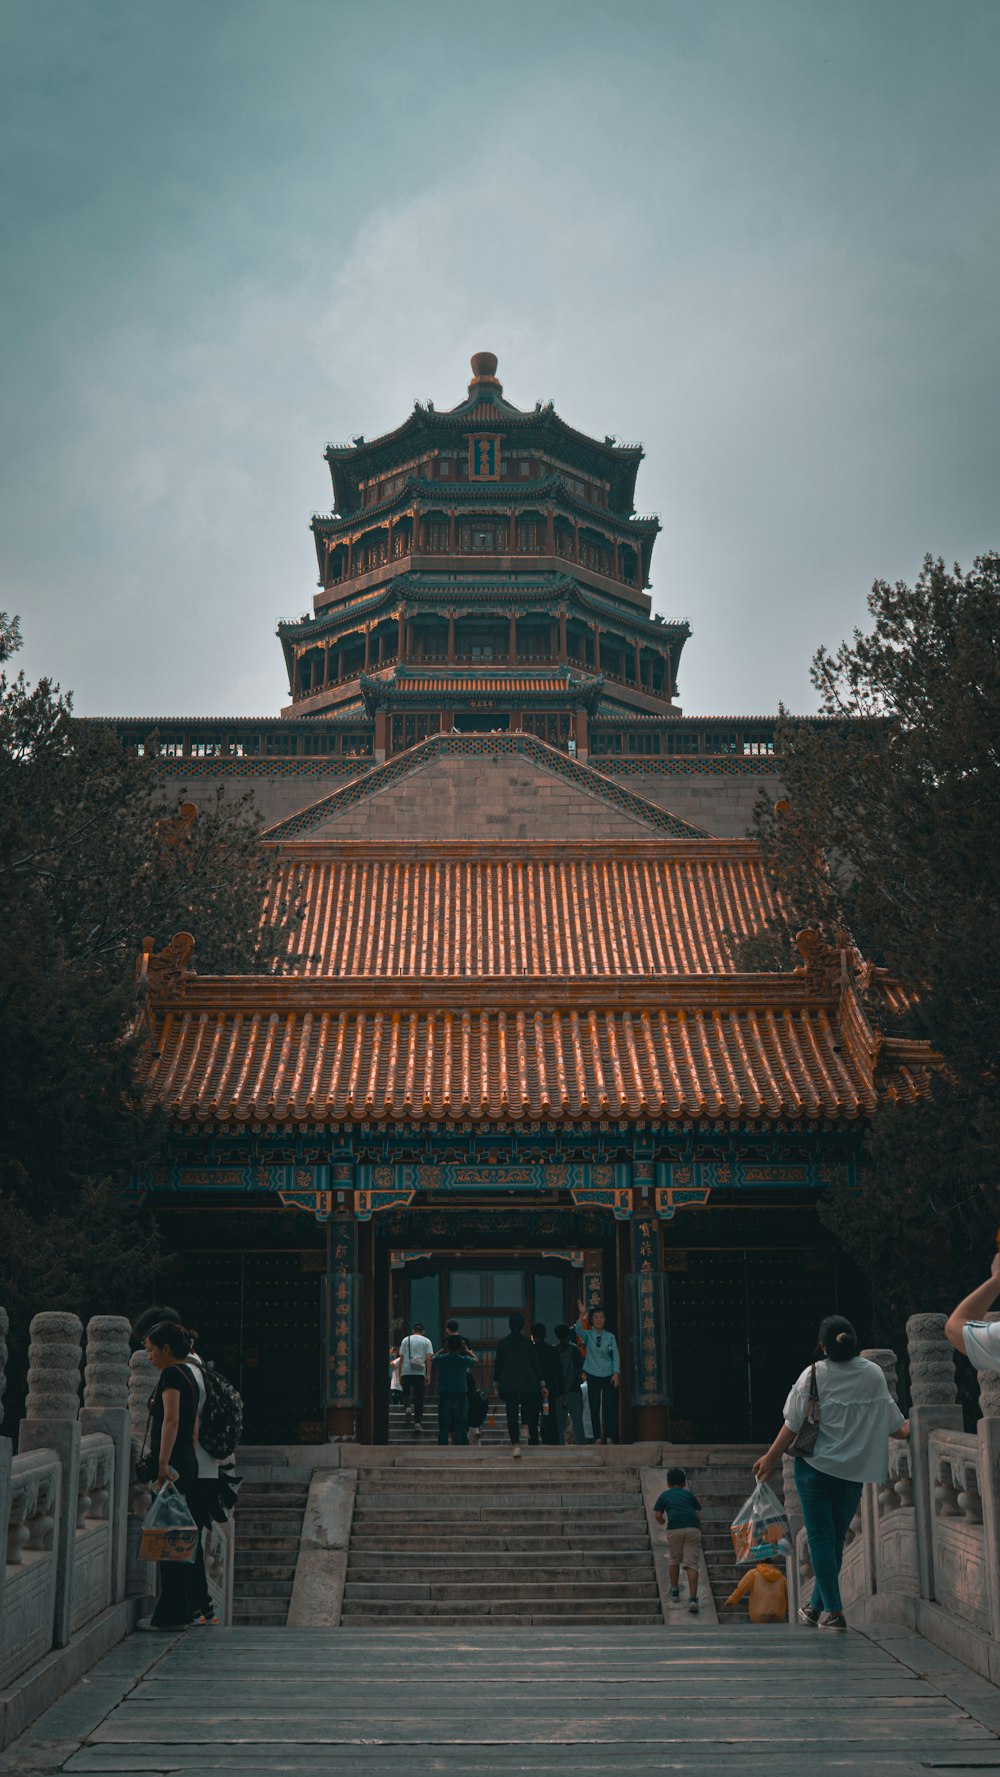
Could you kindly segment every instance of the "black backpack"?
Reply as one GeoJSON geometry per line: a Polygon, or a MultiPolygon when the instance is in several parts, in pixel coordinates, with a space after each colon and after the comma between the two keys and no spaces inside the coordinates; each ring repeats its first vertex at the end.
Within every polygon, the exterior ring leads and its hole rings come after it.
{"type": "Polygon", "coordinates": [[[210,1457],[220,1460],[232,1454],[238,1445],[242,1435],[244,1411],[242,1399],[235,1387],[209,1362],[202,1361],[201,1372],[206,1392],[205,1402],[199,1423],[198,1436],[199,1445],[210,1457]]]}
{"type": "Polygon", "coordinates": [[[580,1387],[580,1375],[582,1368],[582,1358],[577,1346],[566,1343],[555,1348],[559,1363],[561,1387],[559,1392],[564,1395],[574,1391],[580,1387]]]}

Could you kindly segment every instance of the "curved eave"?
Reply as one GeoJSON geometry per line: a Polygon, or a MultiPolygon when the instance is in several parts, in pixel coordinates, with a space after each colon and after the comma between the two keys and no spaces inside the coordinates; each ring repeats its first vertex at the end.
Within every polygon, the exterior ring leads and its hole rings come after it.
{"type": "MultiPolygon", "coordinates": [[[[645,453],[641,444],[609,444],[589,436],[568,425],[550,406],[521,411],[494,397],[482,397],[457,409],[441,411],[417,405],[404,422],[392,431],[357,445],[327,445],[323,455],[330,469],[337,510],[355,517],[360,509],[357,487],[361,469],[382,468],[382,460],[420,434],[439,443],[443,435],[452,434],[458,442],[464,437],[479,407],[494,407],[498,413],[483,416],[482,428],[500,425],[521,434],[537,428],[540,437],[554,434],[593,462],[612,480],[618,507],[631,509],[634,503],[635,478],[645,453]]],[[[392,469],[391,454],[383,466],[392,469]]]]}
{"type": "MultiPolygon", "coordinates": [[[[295,1006],[255,982],[239,1005],[203,997],[162,1008],[147,1084],[150,1098],[175,1122],[320,1126],[336,1123],[497,1121],[503,1123],[637,1121],[809,1126],[863,1122],[877,1109],[878,1095],[863,1060],[839,1049],[830,1006],[795,998],[790,981],[782,1004],[733,996],[720,1006],[709,981],[700,996],[650,985],[611,995],[580,982],[577,994],[523,981],[481,984],[471,1004],[468,983],[369,982],[334,985],[312,981],[295,1006]]],[[[896,1075],[897,1091],[909,1090],[903,1075],[896,1075]]]]}
{"type": "Polygon", "coordinates": [[[348,512],[340,511],[312,514],[310,528],[316,536],[332,537],[357,529],[359,521],[368,524],[405,516],[415,497],[427,503],[427,510],[457,504],[516,503],[526,510],[543,502],[558,502],[587,520],[634,534],[637,546],[660,533],[663,525],[655,514],[640,515],[631,510],[594,505],[574,494],[567,486],[562,476],[555,474],[536,481],[480,482],[434,480],[407,474],[398,493],[377,503],[348,512]]]}

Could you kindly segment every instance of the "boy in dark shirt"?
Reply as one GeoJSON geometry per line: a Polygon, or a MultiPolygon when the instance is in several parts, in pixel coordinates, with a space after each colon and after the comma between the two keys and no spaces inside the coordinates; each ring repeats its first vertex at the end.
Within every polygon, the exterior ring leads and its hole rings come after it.
{"type": "Polygon", "coordinates": [[[695,1495],[686,1487],[686,1473],[681,1467],[671,1467],[667,1473],[667,1489],[658,1496],[653,1508],[658,1524],[666,1522],[669,1557],[669,1595],[672,1600],[679,1601],[680,1565],[685,1566],[689,1590],[689,1611],[694,1615],[699,1613],[698,1590],[701,1541],[700,1520],[701,1506],[695,1495]]]}

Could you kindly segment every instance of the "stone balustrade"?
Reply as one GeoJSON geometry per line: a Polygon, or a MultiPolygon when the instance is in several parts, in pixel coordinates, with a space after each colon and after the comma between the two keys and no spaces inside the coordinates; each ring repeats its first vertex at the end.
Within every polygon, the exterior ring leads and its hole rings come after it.
{"type": "MultiPolygon", "coordinates": [[[[45,1663],[52,1653],[64,1649],[67,1684],[127,1631],[155,1593],[156,1568],[137,1559],[140,1528],[151,1494],[134,1474],[147,1423],[147,1402],[156,1378],[144,1353],[130,1354],[130,1324],[121,1316],[95,1316],[87,1323],[84,1366],[84,1327],[73,1314],[38,1314],[31,1323],[27,1402],[15,1456],[10,1438],[0,1437],[0,1524],[6,1555],[0,1571],[0,1694],[20,1684],[31,1687],[36,1670],[47,1674],[34,1685],[40,1707],[62,1688],[45,1663]]],[[[224,1525],[207,1537],[206,1557],[210,1586],[223,1622],[231,1620],[232,1534],[224,1525]]],[[[0,1308],[0,1423],[2,1419],[8,1317],[0,1308]]],[[[11,1716],[14,1732],[29,1718],[33,1705],[11,1716]]],[[[0,1746],[9,1724],[0,1718],[0,1746]]]]}

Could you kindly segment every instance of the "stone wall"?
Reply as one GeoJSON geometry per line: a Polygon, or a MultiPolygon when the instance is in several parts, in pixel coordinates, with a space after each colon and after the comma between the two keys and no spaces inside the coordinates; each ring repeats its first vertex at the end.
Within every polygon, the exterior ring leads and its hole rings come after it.
{"type": "MultiPolygon", "coordinates": [[[[590,758],[592,767],[635,794],[720,837],[746,837],[759,793],[774,801],[781,792],[780,780],[774,773],[718,772],[707,761],[705,772],[658,770],[653,762],[645,770],[641,761],[616,762],[611,758],[590,758]]],[[[213,806],[220,781],[234,800],[250,790],[266,828],[337,791],[372,768],[374,761],[291,760],[268,761],[266,767],[240,770],[238,764],[210,769],[200,760],[195,771],[183,761],[166,762],[169,783],[178,800],[200,806],[213,806]]],[[[365,816],[366,803],[361,803],[330,830],[331,837],[362,838],[382,836],[382,814],[365,816]]],[[[399,837],[458,838],[467,836],[455,823],[466,814],[465,798],[457,797],[451,823],[440,810],[433,830],[424,831],[408,814],[399,837]]],[[[489,825],[484,837],[531,838],[545,835],[532,830],[532,809],[520,810],[506,797],[503,804],[506,833],[496,823],[489,825]]],[[[630,821],[621,827],[593,827],[595,837],[635,837],[642,831],[630,821]]],[[[416,778],[406,780],[410,798],[417,796],[416,778]]],[[[589,824],[582,836],[588,836],[596,816],[592,807],[589,824]]],[[[401,784],[397,791],[404,801],[407,791],[401,784]]],[[[384,808],[384,796],[374,806],[384,808]]]]}
{"type": "Polygon", "coordinates": [[[359,799],[340,816],[323,822],[310,832],[310,839],[357,840],[435,841],[459,839],[468,841],[655,838],[657,829],[599,796],[519,755],[504,752],[494,756],[484,753],[467,756],[437,757],[375,795],[359,799]]]}

